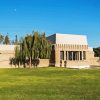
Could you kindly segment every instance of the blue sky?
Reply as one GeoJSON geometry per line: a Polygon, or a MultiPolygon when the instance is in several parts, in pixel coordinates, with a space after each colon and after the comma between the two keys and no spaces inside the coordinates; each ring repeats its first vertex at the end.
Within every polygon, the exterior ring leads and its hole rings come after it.
{"type": "Polygon", "coordinates": [[[25,34],[30,33],[34,30],[35,31],[46,32],[47,36],[48,35],[58,32],[56,33],[75,34],[84,34],[88,36],[88,41],[89,45],[93,47],[100,46],[100,0],[0,0],[0,33],[3,33],[5,36],[8,32],[12,39],[14,39],[15,33],[19,36],[18,37],[24,36],[25,34]]]}

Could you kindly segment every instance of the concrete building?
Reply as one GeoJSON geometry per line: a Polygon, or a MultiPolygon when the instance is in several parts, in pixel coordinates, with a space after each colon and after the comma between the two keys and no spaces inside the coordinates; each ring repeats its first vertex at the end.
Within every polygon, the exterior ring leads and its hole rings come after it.
{"type": "Polygon", "coordinates": [[[65,34],[61,34],[58,33],[54,34],[46,38],[52,43],[53,47],[52,45],[52,53],[50,61],[50,65],[58,67],[76,68],[88,68],[92,66],[98,66],[100,65],[99,62],[99,58],[95,58],[94,55],[93,49],[88,46],[87,37],[84,35],[77,35],[65,34]]]}
{"type": "MultiPolygon", "coordinates": [[[[52,47],[51,58],[49,59],[40,59],[40,65],[39,63],[38,67],[44,67],[53,66],[58,67],[75,68],[88,68],[92,66],[100,66],[100,61],[98,57],[94,57],[94,54],[93,49],[88,46],[87,37],[84,35],[77,35],[65,34],[61,34],[58,33],[54,34],[46,38],[52,43],[52,47]]],[[[15,45],[0,45],[0,67],[3,68],[12,68],[16,66],[12,66],[8,63],[10,63],[9,59],[13,57],[14,57],[14,53],[15,45]]]]}

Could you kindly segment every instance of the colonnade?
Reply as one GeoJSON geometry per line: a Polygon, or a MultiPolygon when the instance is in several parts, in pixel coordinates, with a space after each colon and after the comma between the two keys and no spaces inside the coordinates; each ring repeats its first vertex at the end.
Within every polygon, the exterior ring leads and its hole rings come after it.
{"type": "Polygon", "coordinates": [[[60,51],[60,60],[86,60],[86,51],[60,51]]]}

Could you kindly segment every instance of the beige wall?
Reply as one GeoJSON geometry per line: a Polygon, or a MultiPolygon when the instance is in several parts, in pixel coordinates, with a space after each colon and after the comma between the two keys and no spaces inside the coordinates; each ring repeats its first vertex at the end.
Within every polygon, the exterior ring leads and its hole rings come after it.
{"type": "Polygon", "coordinates": [[[49,59],[40,59],[39,62],[40,60],[38,67],[49,67],[49,59]]]}
{"type": "Polygon", "coordinates": [[[11,66],[9,64],[10,61],[8,60],[14,56],[14,50],[16,46],[17,45],[0,45],[0,68],[11,68],[11,66]]]}
{"type": "MultiPolygon", "coordinates": [[[[86,68],[92,66],[100,66],[100,61],[98,57],[94,57],[94,53],[93,50],[88,48],[88,45],[76,45],[60,44],[56,44],[54,45],[55,47],[55,59],[54,63],[55,61],[54,65],[57,67],[60,67],[60,51],[65,51],[63,52],[70,51],[85,51],[86,53],[86,60],[78,61],[73,61],[67,60],[67,62],[66,67],[73,68],[86,68]]],[[[9,64],[9,59],[14,56],[14,49],[15,46],[12,47],[14,48],[10,48],[11,46],[10,44],[10,46],[6,46],[5,50],[4,47],[2,51],[1,49],[3,48],[0,48],[0,68],[12,68],[16,66],[11,67],[9,64]],[[8,51],[7,48],[8,47],[8,51]]],[[[48,59],[40,59],[40,65],[39,63],[38,67],[48,67],[50,64],[50,60],[48,59]]],[[[62,67],[65,67],[64,62],[65,60],[66,62],[66,58],[64,58],[64,60],[62,62],[62,67]]],[[[65,53],[64,55],[66,55],[65,53]]]]}
{"type": "Polygon", "coordinates": [[[11,67],[9,63],[10,62],[9,59],[15,55],[12,53],[3,53],[1,54],[0,55],[0,68],[10,68],[11,67]]]}
{"type": "Polygon", "coordinates": [[[89,60],[89,64],[92,66],[100,66],[100,62],[99,57],[96,57],[92,58],[89,60]]]}
{"type": "Polygon", "coordinates": [[[63,60],[62,63],[62,67],[71,68],[89,68],[90,67],[88,62],[86,61],[68,61],[67,60],[66,67],[63,60]]]}
{"type": "Polygon", "coordinates": [[[54,45],[56,50],[62,50],[75,51],[87,51],[88,49],[88,45],[73,45],[69,44],[71,45],[65,44],[56,44],[54,45]]]}
{"type": "MultiPolygon", "coordinates": [[[[66,51],[82,51],[83,53],[83,51],[87,52],[88,50],[88,46],[86,45],[75,45],[61,44],[56,44],[54,45],[55,47],[55,66],[60,67],[61,63],[60,65],[60,51],[64,51],[64,60],[62,60],[62,67],[64,67],[64,61],[66,61],[66,56],[65,58],[66,54],[66,51]]],[[[79,67],[84,66],[89,66],[89,64],[86,60],[84,61],[85,60],[81,61],[73,61],[67,60],[67,67],[72,67],[70,66],[75,67],[79,66],[77,67],[81,66],[79,67]]]]}
{"type": "Polygon", "coordinates": [[[64,51],[64,60],[62,60],[62,67],[64,67],[64,61],[67,61],[67,67],[69,67],[72,68],[70,67],[75,68],[85,68],[93,66],[100,66],[100,60],[98,58],[94,57],[94,53],[92,48],[88,48],[88,45],[75,45],[61,44],[56,44],[54,45],[55,47],[55,66],[60,67],[61,66],[60,59],[60,51],[64,51]],[[82,60],[84,59],[80,60],[76,61],[77,60],[73,61],[75,60],[69,61],[71,60],[66,60],[66,56],[65,58],[66,54],[65,52],[67,51],[83,51],[81,52],[85,51],[86,53],[86,60],[82,60]]]}
{"type": "Polygon", "coordinates": [[[93,50],[89,50],[88,52],[87,50],[87,61],[89,62],[90,66],[100,66],[100,61],[99,57],[94,57],[94,53],[93,50]]]}
{"type": "MultiPolygon", "coordinates": [[[[14,57],[14,53],[3,53],[1,54],[0,55],[0,68],[15,68],[15,66],[13,64],[12,66],[8,63],[10,63],[9,59],[13,57],[14,57]]],[[[49,65],[49,59],[40,59],[40,61],[38,67],[48,67],[49,65]]],[[[24,66],[19,66],[22,67],[24,66]]],[[[16,67],[18,67],[17,65],[16,67]]]]}

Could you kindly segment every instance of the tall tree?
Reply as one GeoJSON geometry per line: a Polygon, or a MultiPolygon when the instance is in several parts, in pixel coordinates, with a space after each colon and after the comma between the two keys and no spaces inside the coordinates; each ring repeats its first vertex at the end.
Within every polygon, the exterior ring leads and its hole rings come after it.
{"type": "Polygon", "coordinates": [[[4,37],[1,33],[0,36],[0,44],[3,43],[4,37]]]}
{"type": "Polygon", "coordinates": [[[26,42],[25,46],[26,44],[26,49],[27,55],[26,56],[28,57],[29,61],[29,67],[31,67],[32,63],[32,48],[33,46],[32,41],[32,37],[33,36],[29,35],[25,37],[26,42]]]}
{"type": "Polygon", "coordinates": [[[18,38],[16,33],[15,38],[15,44],[18,44],[18,38]]]}
{"type": "Polygon", "coordinates": [[[8,44],[10,44],[10,40],[8,34],[7,34],[4,39],[4,42],[3,43],[7,45],[8,44]]]}
{"type": "Polygon", "coordinates": [[[19,67],[20,63],[20,50],[19,46],[16,46],[15,51],[15,63],[16,61],[15,67],[17,63],[18,67],[19,67]]]}
{"type": "Polygon", "coordinates": [[[40,38],[40,46],[41,44],[40,48],[41,52],[40,50],[40,58],[43,59],[50,58],[51,52],[51,45],[46,38],[45,33],[43,33],[40,38]]]}
{"type": "Polygon", "coordinates": [[[39,32],[34,32],[30,35],[25,36],[25,38],[21,39],[19,49],[17,46],[15,50],[15,54],[16,64],[17,62],[24,65],[25,68],[26,66],[26,62],[29,66],[30,67],[33,65],[31,64],[36,65],[39,63],[38,59],[40,59],[38,58],[43,59],[50,58],[51,52],[51,45],[47,40],[44,33],[42,34],[43,35],[39,34],[39,32]],[[35,63],[36,61],[36,64],[35,63]]]}

